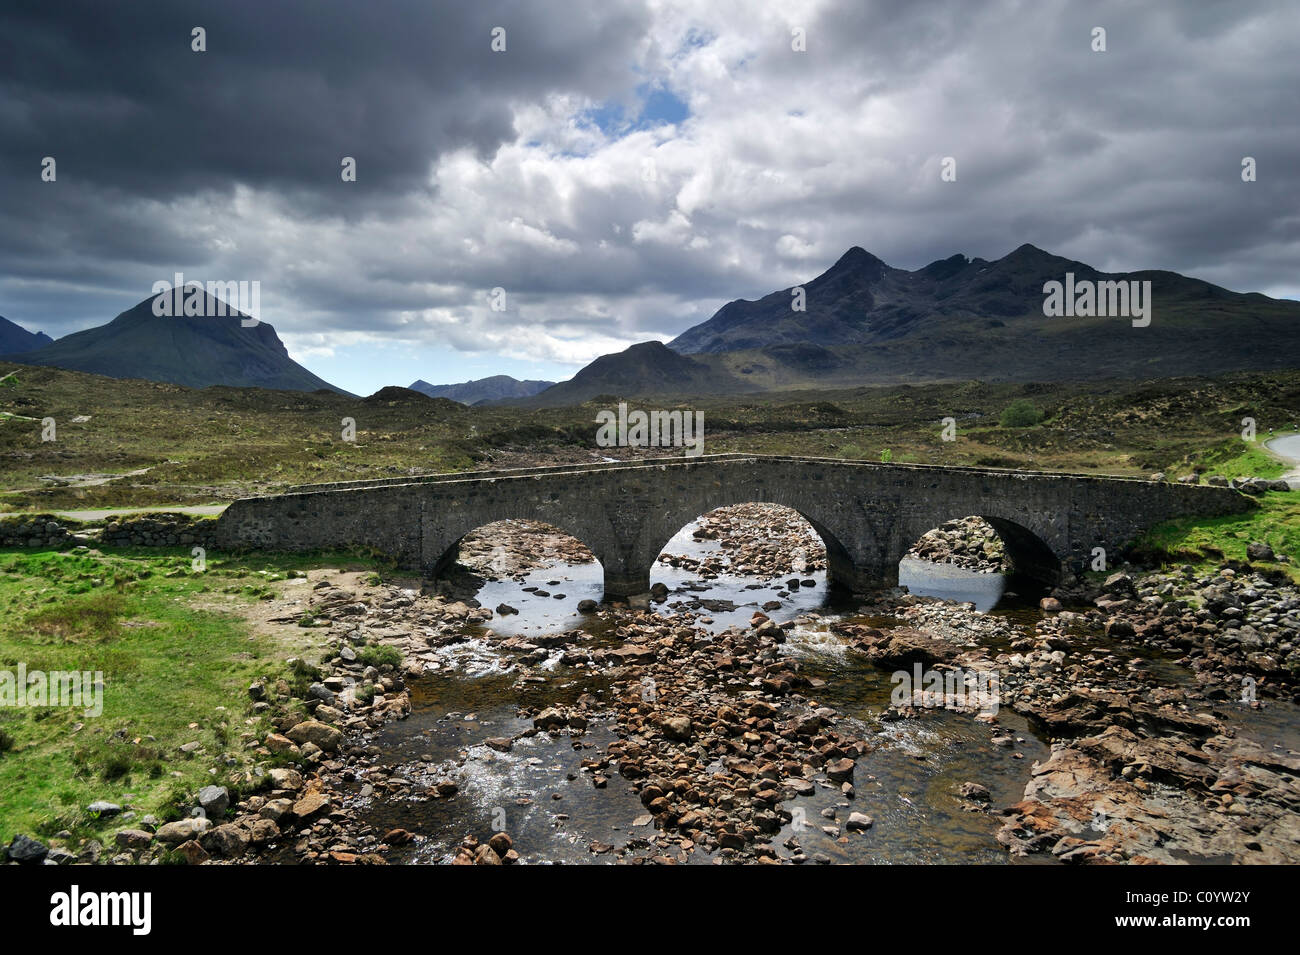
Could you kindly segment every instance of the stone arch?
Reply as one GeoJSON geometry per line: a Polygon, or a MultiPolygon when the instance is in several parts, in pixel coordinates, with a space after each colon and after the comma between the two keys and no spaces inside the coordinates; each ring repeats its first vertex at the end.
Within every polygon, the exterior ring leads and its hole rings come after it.
{"type": "Polygon", "coordinates": [[[649,541],[648,560],[644,564],[645,592],[648,593],[651,570],[659,555],[676,534],[694,521],[720,508],[745,504],[769,504],[784,507],[794,512],[811,527],[821,541],[826,554],[828,586],[834,589],[851,589],[857,584],[857,571],[854,559],[839,537],[822,522],[808,513],[806,508],[774,495],[747,496],[741,494],[722,501],[711,501],[701,510],[682,518],[692,508],[683,508],[670,513],[659,524],[658,533],[649,541]]]}
{"type": "Polygon", "coordinates": [[[903,542],[894,561],[895,567],[912,545],[925,534],[949,521],[978,516],[988,523],[1003,541],[1007,557],[1015,575],[1024,577],[1044,586],[1052,586],[1059,582],[1064,560],[1048,541],[1056,536],[1053,530],[1028,526],[1037,522],[1028,519],[1024,516],[1008,517],[986,508],[977,508],[969,513],[947,514],[937,517],[932,516],[907,522],[902,536],[903,542]]]}

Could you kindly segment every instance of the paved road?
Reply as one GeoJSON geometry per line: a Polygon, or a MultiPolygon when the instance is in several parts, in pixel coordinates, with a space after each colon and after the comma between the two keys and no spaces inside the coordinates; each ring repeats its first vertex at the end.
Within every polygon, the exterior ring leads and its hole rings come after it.
{"type": "Polygon", "coordinates": [[[1279,457],[1296,466],[1281,476],[1287,481],[1293,489],[1300,489],[1300,434],[1291,434],[1277,437],[1266,442],[1266,448],[1279,457]]]}

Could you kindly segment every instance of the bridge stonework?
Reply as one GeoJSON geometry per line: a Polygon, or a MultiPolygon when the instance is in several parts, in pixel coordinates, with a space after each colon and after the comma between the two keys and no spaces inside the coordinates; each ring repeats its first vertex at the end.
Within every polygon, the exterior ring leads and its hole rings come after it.
{"type": "Polygon", "coordinates": [[[651,567],[667,541],[692,520],[720,506],[752,501],[792,507],[811,523],[827,546],[830,582],[860,592],[896,583],[898,562],[919,536],[948,520],[977,514],[988,519],[1007,541],[1012,556],[1028,557],[1045,578],[1064,565],[1079,570],[1091,561],[1093,547],[1103,547],[1111,559],[1140,532],[1160,522],[1179,516],[1215,516],[1245,511],[1255,504],[1236,490],[1083,475],[914,465],[888,465],[825,459],[733,454],[546,468],[472,472],[431,477],[305,486],[285,494],[234,501],[219,520],[215,540],[217,547],[295,551],[363,546],[388,554],[402,565],[433,575],[455,555],[458,542],[470,531],[497,520],[526,518],[548,523],[586,543],[605,569],[605,598],[637,599],[649,591],[651,567]]]}

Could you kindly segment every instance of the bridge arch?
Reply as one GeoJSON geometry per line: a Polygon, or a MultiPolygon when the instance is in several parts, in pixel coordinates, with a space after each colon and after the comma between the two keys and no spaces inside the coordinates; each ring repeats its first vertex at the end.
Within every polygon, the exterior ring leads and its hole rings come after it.
{"type": "Polygon", "coordinates": [[[1064,561],[1060,552],[1050,543],[1058,538],[1059,530],[1046,521],[1037,520],[1031,516],[1019,514],[1010,518],[989,508],[977,512],[957,514],[938,512],[941,516],[920,518],[908,521],[902,535],[908,539],[898,557],[899,561],[926,534],[950,522],[977,517],[989,525],[1002,541],[1009,574],[1028,579],[1041,586],[1050,587],[1059,582],[1064,561]],[[928,525],[918,532],[920,525],[928,525]]]}
{"type": "MultiPolygon", "coordinates": [[[[471,529],[451,543],[446,550],[433,561],[428,573],[435,580],[445,575],[449,568],[462,560],[461,548],[466,539],[481,531],[499,525],[524,521],[528,521],[539,526],[543,531],[564,537],[576,543],[591,554],[593,561],[599,564],[599,559],[587,544],[579,537],[562,528],[550,523],[529,518],[507,518],[481,524],[471,529]]],[[[508,551],[510,546],[506,545],[501,549],[508,551]]]]}
{"type": "Polygon", "coordinates": [[[614,579],[606,568],[607,598],[638,597],[649,593],[651,572],[659,556],[671,540],[683,529],[699,519],[721,508],[749,504],[770,504],[789,509],[810,526],[822,543],[826,555],[828,587],[852,590],[857,582],[854,557],[835,531],[826,524],[826,514],[820,514],[815,504],[797,501],[794,496],[781,494],[748,494],[743,492],[730,494],[711,493],[701,505],[681,504],[665,511],[654,521],[654,532],[638,550],[629,568],[630,572],[614,579]]]}

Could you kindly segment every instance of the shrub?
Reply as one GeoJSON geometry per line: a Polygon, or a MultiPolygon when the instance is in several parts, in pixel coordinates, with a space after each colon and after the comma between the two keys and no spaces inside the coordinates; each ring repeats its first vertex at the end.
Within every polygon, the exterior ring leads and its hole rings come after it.
{"type": "Polygon", "coordinates": [[[1000,425],[1005,428],[1018,428],[1031,427],[1041,422],[1044,417],[1044,411],[1031,401],[1027,399],[1018,399],[1010,404],[1002,413],[1000,419],[1000,425]]]}

